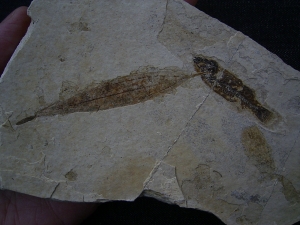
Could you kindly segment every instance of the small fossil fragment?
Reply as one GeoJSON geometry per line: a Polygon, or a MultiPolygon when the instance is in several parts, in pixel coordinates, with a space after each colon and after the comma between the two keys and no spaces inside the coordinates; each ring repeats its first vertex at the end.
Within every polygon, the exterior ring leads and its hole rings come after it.
{"type": "Polygon", "coordinates": [[[184,82],[195,75],[188,74],[176,67],[170,67],[162,69],[151,67],[147,67],[141,70],[133,72],[126,76],[119,77],[99,83],[98,85],[84,90],[67,99],[62,101],[58,101],[51,105],[36,112],[35,116],[30,116],[23,119],[15,124],[20,125],[42,116],[51,116],[59,114],[67,114],[77,112],[88,112],[102,110],[140,103],[165,94],[173,90],[184,82]]]}
{"type": "Polygon", "coordinates": [[[256,99],[254,90],[243,84],[243,82],[233,74],[227,70],[221,68],[216,61],[198,56],[194,58],[194,62],[195,70],[200,73],[203,81],[218,94],[224,98],[228,101],[233,102],[239,102],[242,108],[246,108],[250,109],[255,116],[262,122],[267,122],[272,116],[272,112],[267,109],[260,104],[256,99]]]}

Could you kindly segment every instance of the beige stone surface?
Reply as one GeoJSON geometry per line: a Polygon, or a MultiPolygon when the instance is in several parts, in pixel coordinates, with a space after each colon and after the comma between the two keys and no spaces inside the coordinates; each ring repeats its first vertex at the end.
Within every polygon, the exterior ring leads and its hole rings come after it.
{"type": "Polygon", "coordinates": [[[18,47],[0,79],[0,188],[12,190],[36,196],[61,200],[95,202],[103,202],[111,200],[124,200],[131,201],[141,195],[151,196],[172,204],[209,211],[215,214],[227,224],[292,224],[300,219],[300,73],[284,63],[276,56],[246,36],[180,0],[156,0],[150,1],[128,0],[113,4],[109,1],[85,0],[34,0],[28,11],[32,20],[29,30],[18,47]],[[194,56],[218,63],[218,73],[206,77],[195,70],[194,56]],[[259,115],[261,108],[267,109],[272,115],[270,120],[263,120],[259,115]],[[248,87],[255,93],[255,102],[244,92],[248,87]],[[231,75],[229,80],[223,82],[226,73],[231,75]]]}

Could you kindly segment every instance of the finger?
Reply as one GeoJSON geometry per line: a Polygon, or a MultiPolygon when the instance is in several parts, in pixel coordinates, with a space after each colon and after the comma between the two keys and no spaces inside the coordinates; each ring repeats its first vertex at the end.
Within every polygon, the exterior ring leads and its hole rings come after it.
{"type": "Polygon", "coordinates": [[[186,2],[194,6],[195,6],[198,1],[199,0],[185,0],[186,2]]]}
{"type": "MultiPolygon", "coordinates": [[[[46,200],[47,204],[60,219],[60,221],[63,221],[63,224],[80,224],[80,223],[94,212],[98,206],[98,204],[96,203],[83,203],[65,202],[49,200],[46,200]]],[[[45,218],[41,217],[41,221],[45,218]]]]}
{"type": "Polygon", "coordinates": [[[7,63],[15,50],[21,39],[22,39],[26,32],[31,20],[29,16],[27,14],[27,7],[22,6],[18,8],[12,12],[9,16],[0,23],[0,75],[1,75],[7,63]]]}
{"type": "Polygon", "coordinates": [[[64,224],[79,224],[96,209],[97,204],[91,203],[76,203],[68,202],[56,201],[49,199],[43,199],[23,194],[18,193],[11,191],[0,191],[0,224],[6,225],[7,224],[24,224],[41,225],[45,224],[49,225],[64,224]]]}

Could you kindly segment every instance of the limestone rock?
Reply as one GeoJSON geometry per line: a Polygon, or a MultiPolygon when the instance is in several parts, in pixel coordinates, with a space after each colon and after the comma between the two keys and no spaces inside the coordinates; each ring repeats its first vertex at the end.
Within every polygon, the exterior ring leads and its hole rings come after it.
{"type": "Polygon", "coordinates": [[[29,8],[32,24],[3,73],[0,82],[0,183],[1,189],[8,189],[40,197],[72,201],[101,202],[112,200],[133,200],[143,194],[185,207],[195,208],[212,212],[228,224],[292,224],[300,219],[300,128],[300,73],[282,62],[279,58],[244,35],[201,12],[181,0],[121,1],[112,5],[110,1],[84,0],[35,0],[29,8]]]}

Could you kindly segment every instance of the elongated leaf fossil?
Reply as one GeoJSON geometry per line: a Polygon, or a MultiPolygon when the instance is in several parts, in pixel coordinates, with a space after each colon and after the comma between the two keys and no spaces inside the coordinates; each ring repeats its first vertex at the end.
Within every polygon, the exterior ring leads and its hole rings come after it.
{"type": "Polygon", "coordinates": [[[150,67],[134,72],[127,76],[118,77],[110,80],[104,81],[92,88],[88,88],[64,101],[59,101],[47,107],[40,110],[34,115],[23,119],[16,123],[20,125],[42,116],[51,116],[59,114],[67,114],[77,112],[88,112],[102,110],[140,103],[168,93],[172,91],[177,87],[190,78],[199,74],[188,74],[176,67],[170,67],[161,69],[150,67]]]}

